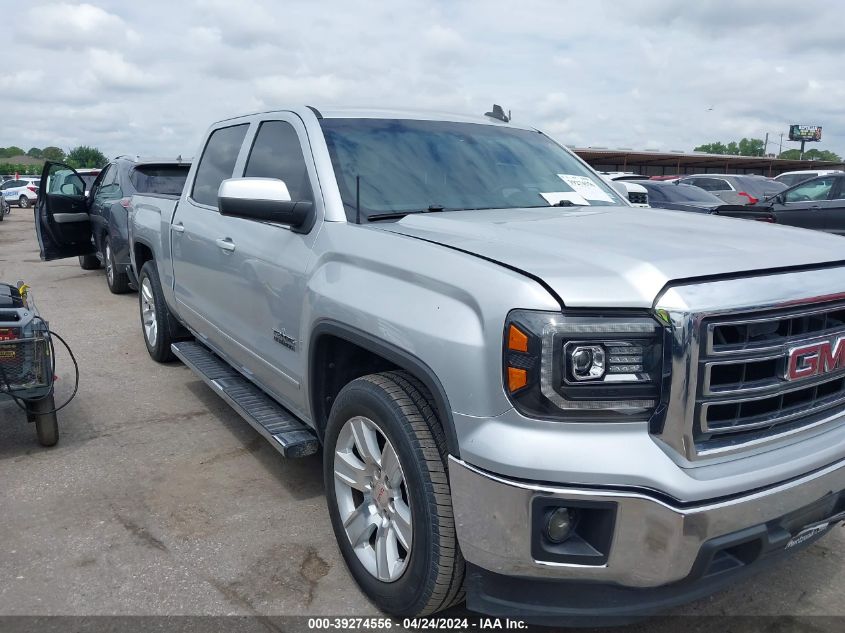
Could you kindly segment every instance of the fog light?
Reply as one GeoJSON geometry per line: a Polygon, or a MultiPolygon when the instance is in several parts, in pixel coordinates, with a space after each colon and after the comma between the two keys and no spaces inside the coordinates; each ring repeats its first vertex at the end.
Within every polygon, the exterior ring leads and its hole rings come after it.
{"type": "Polygon", "coordinates": [[[556,508],[549,516],[546,526],[546,535],[549,540],[554,543],[562,543],[571,535],[572,529],[572,517],[570,511],[566,508],[556,508]]]}

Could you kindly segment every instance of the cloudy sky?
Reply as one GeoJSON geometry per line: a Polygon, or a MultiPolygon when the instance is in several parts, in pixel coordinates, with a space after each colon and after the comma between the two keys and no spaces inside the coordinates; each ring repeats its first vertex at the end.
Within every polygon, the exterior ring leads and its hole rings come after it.
{"type": "Polygon", "coordinates": [[[107,154],[194,155],[206,125],[217,119],[292,103],[409,107],[481,114],[495,102],[512,111],[515,119],[534,124],[569,145],[690,150],[698,143],[752,136],[777,140],[790,123],[824,125],[823,142],[816,147],[845,154],[845,3],[804,0],[713,1],[489,0],[472,2],[436,0],[378,2],[266,0],[174,0],[92,1],[85,3],[33,1],[13,21],[24,28],[4,28],[5,73],[0,101],[0,146],[97,145],[107,154]]]}

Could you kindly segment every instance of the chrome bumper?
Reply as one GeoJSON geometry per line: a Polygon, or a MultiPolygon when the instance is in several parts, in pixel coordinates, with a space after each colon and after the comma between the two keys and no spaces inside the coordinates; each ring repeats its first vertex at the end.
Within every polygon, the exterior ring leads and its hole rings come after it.
{"type": "Polygon", "coordinates": [[[616,583],[631,587],[655,587],[681,580],[689,576],[704,544],[713,539],[780,518],[830,494],[845,491],[845,460],[802,477],[740,497],[685,508],[675,507],[644,493],[595,489],[570,488],[512,481],[482,471],[450,456],[449,469],[457,533],[462,552],[467,561],[487,570],[503,575],[616,583]],[[531,554],[531,502],[538,495],[564,500],[614,502],[617,507],[615,527],[607,563],[600,566],[537,561],[531,554]]]}

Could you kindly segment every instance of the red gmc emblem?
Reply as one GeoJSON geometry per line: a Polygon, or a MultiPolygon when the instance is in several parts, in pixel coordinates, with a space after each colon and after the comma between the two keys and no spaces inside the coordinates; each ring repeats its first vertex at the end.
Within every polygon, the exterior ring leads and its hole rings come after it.
{"type": "Polygon", "coordinates": [[[785,377],[789,381],[812,377],[831,373],[841,369],[845,369],[845,335],[841,335],[836,339],[818,342],[789,349],[788,361],[785,377]]]}

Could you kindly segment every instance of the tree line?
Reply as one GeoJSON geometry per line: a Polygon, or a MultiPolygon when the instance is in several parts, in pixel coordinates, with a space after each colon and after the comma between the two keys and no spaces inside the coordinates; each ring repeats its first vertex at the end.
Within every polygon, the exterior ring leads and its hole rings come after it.
{"type": "MultiPolygon", "coordinates": [[[[695,147],[693,151],[720,155],[753,156],[762,157],[766,155],[765,148],[765,143],[764,139],[746,138],[726,143],[718,142],[707,143],[695,147]]],[[[804,152],[803,160],[817,160],[841,162],[841,157],[832,151],[826,150],[811,149],[804,152]]],[[[779,153],[778,158],[794,160],[801,158],[800,149],[790,149],[779,153]]]]}
{"type": "Polygon", "coordinates": [[[22,164],[7,160],[22,156],[27,156],[41,161],[46,160],[65,163],[74,168],[100,168],[106,165],[108,161],[107,157],[96,147],[82,145],[71,149],[66,152],[59,147],[51,146],[43,148],[32,147],[26,152],[18,146],[0,147],[0,174],[39,174],[41,170],[41,164],[22,164]]]}

